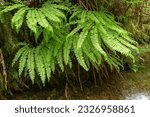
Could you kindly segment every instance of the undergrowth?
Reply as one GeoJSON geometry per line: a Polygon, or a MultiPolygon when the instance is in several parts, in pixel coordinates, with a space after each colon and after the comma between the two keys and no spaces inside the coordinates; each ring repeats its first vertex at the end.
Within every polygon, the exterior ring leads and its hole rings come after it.
{"type": "Polygon", "coordinates": [[[8,5],[5,5],[5,8],[1,10],[1,13],[5,13],[9,12],[13,14],[11,21],[11,27],[17,32],[18,36],[22,30],[22,27],[27,27],[29,37],[33,37],[28,39],[21,43],[21,47],[15,55],[14,60],[13,58],[12,66],[18,66],[19,77],[25,76],[29,76],[33,84],[38,75],[39,75],[44,86],[46,81],[46,80],[50,80],[52,72],[54,74],[59,65],[61,71],[64,72],[67,65],[72,69],[72,66],[74,66],[73,61],[76,60],[87,72],[92,67],[99,70],[104,62],[109,65],[110,70],[118,70],[123,69],[123,65],[121,57],[124,56],[131,58],[134,63],[135,59],[133,53],[138,52],[137,42],[130,38],[129,32],[125,30],[117,23],[113,14],[109,12],[105,9],[99,9],[98,6],[94,8],[89,6],[87,8],[85,3],[79,2],[79,5],[73,5],[70,1],[56,0],[48,0],[46,1],[41,1],[39,6],[33,2],[27,3],[24,1],[16,1],[8,5]]]}

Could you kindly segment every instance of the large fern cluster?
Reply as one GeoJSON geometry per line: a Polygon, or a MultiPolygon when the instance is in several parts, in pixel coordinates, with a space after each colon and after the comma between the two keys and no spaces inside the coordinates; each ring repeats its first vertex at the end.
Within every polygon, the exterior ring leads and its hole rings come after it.
{"type": "Polygon", "coordinates": [[[91,65],[98,69],[99,69],[101,65],[105,62],[109,65],[112,70],[114,68],[119,69],[122,65],[118,55],[122,54],[129,57],[130,57],[134,60],[132,53],[132,51],[138,50],[135,45],[137,43],[129,38],[128,32],[121,28],[114,19],[113,15],[103,11],[96,11],[84,10],[75,6],[70,10],[65,6],[53,0],[49,0],[43,4],[41,8],[35,8],[27,6],[22,3],[14,4],[7,7],[1,11],[3,13],[18,9],[12,18],[11,23],[13,28],[19,33],[24,22],[26,25],[34,35],[36,41],[42,36],[41,43],[34,47],[29,44],[25,44],[16,54],[12,64],[13,66],[18,60],[19,72],[19,76],[22,76],[23,71],[28,73],[33,83],[37,72],[39,75],[44,85],[46,78],[49,80],[51,76],[51,72],[55,73],[55,69],[58,65],[63,72],[66,65],[70,65],[68,66],[72,67],[72,60],[74,60],[74,55],[78,62],[84,69],[88,71],[91,65]],[[70,14],[65,14],[64,10],[69,10],[70,14]],[[68,20],[69,19],[69,23],[66,23],[68,20]]]}
{"type": "MultiPolygon", "coordinates": [[[[129,35],[128,37],[128,32],[121,28],[115,21],[113,16],[105,12],[90,11],[82,10],[76,10],[70,18],[70,24],[74,26],[75,28],[69,33],[67,37],[67,41],[72,41],[72,44],[74,48],[74,52],[76,56],[78,61],[83,68],[87,70],[90,68],[89,63],[89,61],[96,67],[100,65],[102,61],[106,61],[110,66],[111,68],[115,67],[117,68],[121,65],[118,60],[118,53],[120,53],[126,56],[127,56],[131,57],[134,61],[134,58],[132,54],[132,50],[138,50],[135,46],[136,42],[130,39],[129,35]],[[75,37],[76,35],[76,40],[70,39],[75,37]]],[[[67,57],[66,60],[67,62],[67,57]]]]}
{"type": "Polygon", "coordinates": [[[36,41],[43,32],[43,36],[46,42],[47,40],[48,42],[48,38],[46,37],[52,37],[54,32],[54,29],[56,29],[58,30],[60,26],[63,22],[62,21],[66,19],[66,17],[63,11],[66,10],[68,10],[68,8],[63,5],[57,4],[56,3],[58,2],[53,2],[48,0],[48,1],[43,4],[41,8],[35,8],[27,6],[24,2],[21,2],[9,5],[10,6],[5,6],[7,7],[0,12],[3,13],[4,13],[18,9],[17,10],[17,11],[12,18],[11,22],[12,28],[16,30],[16,31],[18,34],[23,23],[26,23],[29,29],[34,33],[36,41]]]}

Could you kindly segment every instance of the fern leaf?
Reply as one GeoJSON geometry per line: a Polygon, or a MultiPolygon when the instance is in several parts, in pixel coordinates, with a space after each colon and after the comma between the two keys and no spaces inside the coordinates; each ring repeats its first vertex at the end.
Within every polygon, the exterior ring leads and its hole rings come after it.
{"type": "Polygon", "coordinates": [[[52,72],[54,73],[55,71],[55,66],[56,68],[55,62],[56,64],[55,59],[56,58],[52,58],[51,61],[51,66],[50,64],[52,72]]]}
{"type": "Polygon", "coordinates": [[[60,67],[63,73],[64,69],[63,60],[62,53],[62,49],[60,49],[58,55],[57,53],[57,58],[56,56],[58,64],[60,67]]]}
{"type": "Polygon", "coordinates": [[[66,38],[68,38],[72,36],[84,27],[82,26],[78,25],[80,26],[78,26],[69,33],[66,38]]]}
{"type": "Polygon", "coordinates": [[[82,45],[85,39],[87,39],[88,33],[89,35],[89,31],[93,24],[93,22],[89,22],[86,26],[84,23],[84,27],[82,32],[80,33],[77,45],[77,49],[81,48],[82,45]]]}
{"type": "Polygon", "coordinates": [[[57,42],[56,40],[54,49],[53,54],[54,57],[57,56],[57,55],[61,48],[63,44],[62,42],[57,42]]]}
{"type": "Polygon", "coordinates": [[[27,46],[25,46],[20,49],[19,50],[16,54],[12,62],[12,66],[14,66],[14,65],[21,56],[22,56],[23,52],[25,52],[27,48],[27,46]]]}
{"type": "Polygon", "coordinates": [[[96,63],[97,61],[91,49],[91,45],[88,44],[88,42],[87,40],[84,44],[83,49],[83,51],[86,55],[91,61],[92,62],[96,63]]]}
{"type": "Polygon", "coordinates": [[[77,49],[81,48],[82,45],[88,34],[88,30],[84,30],[86,31],[83,31],[80,33],[77,45],[77,49]]]}
{"type": "Polygon", "coordinates": [[[23,71],[26,66],[27,59],[28,55],[30,49],[28,48],[27,47],[26,51],[23,52],[21,58],[20,56],[19,65],[19,75],[20,77],[23,71]]]}
{"type": "Polygon", "coordinates": [[[87,11],[83,11],[81,14],[81,18],[79,19],[81,19],[80,23],[85,23],[87,14],[87,11]]]}
{"type": "Polygon", "coordinates": [[[64,51],[63,55],[64,57],[64,61],[67,66],[69,59],[70,50],[72,46],[72,38],[70,39],[66,39],[64,46],[64,51]]]}
{"type": "Polygon", "coordinates": [[[11,11],[15,9],[18,9],[22,7],[26,7],[25,6],[24,4],[14,4],[10,6],[8,6],[0,12],[6,12],[4,13],[11,11]]]}
{"type": "Polygon", "coordinates": [[[35,74],[35,69],[34,71],[35,67],[34,52],[34,49],[30,49],[29,54],[28,52],[27,66],[27,67],[29,71],[29,75],[32,82],[32,84],[34,84],[35,74]]]}
{"type": "Polygon", "coordinates": [[[16,27],[14,28],[16,28],[16,32],[18,33],[20,28],[21,28],[24,18],[25,14],[27,10],[27,8],[23,8],[25,7],[22,8],[16,12],[11,21],[12,28],[16,27]]]}
{"type": "Polygon", "coordinates": [[[69,21],[70,21],[79,14],[81,13],[81,10],[78,10],[74,12],[73,13],[69,19],[69,21]]]}
{"type": "Polygon", "coordinates": [[[55,12],[51,13],[52,12],[47,9],[43,7],[43,8],[40,9],[43,14],[51,21],[61,23],[61,19],[60,21],[59,17],[55,16],[57,15],[53,13],[55,12]]]}
{"type": "Polygon", "coordinates": [[[66,17],[64,13],[58,9],[51,7],[46,8],[48,9],[48,10],[51,14],[55,14],[55,15],[64,19],[66,19],[66,17]]]}
{"type": "Polygon", "coordinates": [[[26,19],[27,25],[31,31],[33,31],[35,34],[36,36],[38,34],[37,23],[35,10],[29,10],[26,16],[27,21],[26,19]]]}
{"type": "Polygon", "coordinates": [[[49,80],[50,80],[51,74],[51,69],[50,65],[52,56],[52,54],[48,48],[44,47],[40,50],[41,52],[43,54],[41,54],[43,61],[43,62],[45,69],[46,75],[48,79],[49,80]]]}
{"type": "Polygon", "coordinates": [[[41,11],[42,10],[35,10],[36,14],[36,19],[39,25],[51,32],[53,33],[53,28],[52,27],[47,20],[45,16],[41,11]]]}
{"type": "Polygon", "coordinates": [[[39,74],[43,85],[45,85],[46,76],[45,69],[43,61],[43,59],[40,52],[39,51],[40,48],[38,46],[35,50],[35,62],[38,74],[39,74]]]}
{"type": "Polygon", "coordinates": [[[100,41],[98,35],[98,30],[95,26],[95,29],[94,27],[92,31],[91,29],[91,37],[90,35],[91,41],[96,50],[100,52],[105,58],[106,59],[107,59],[107,55],[105,51],[101,48],[100,43],[100,41]]]}
{"type": "Polygon", "coordinates": [[[83,56],[82,48],[78,49],[77,48],[77,41],[78,40],[74,39],[73,46],[74,52],[77,59],[80,65],[87,71],[89,70],[89,69],[86,64],[83,56]]]}

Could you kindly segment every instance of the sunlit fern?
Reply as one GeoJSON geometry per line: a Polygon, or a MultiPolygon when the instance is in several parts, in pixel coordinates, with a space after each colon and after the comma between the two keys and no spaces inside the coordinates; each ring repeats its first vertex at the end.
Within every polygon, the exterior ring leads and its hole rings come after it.
{"type": "Polygon", "coordinates": [[[34,34],[36,40],[40,35],[42,31],[45,41],[49,41],[47,40],[48,35],[50,37],[53,35],[54,29],[59,29],[61,24],[63,23],[62,21],[66,20],[66,17],[63,11],[67,10],[69,9],[65,6],[60,4],[57,4],[57,2],[52,3],[54,2],[48,0],[48,1],[44,3],[41,7],[42,8],[36,8],[30,7],[23,3],[18,2],[5,7],[5,9],[1,10],[1,13],[4,13],[9,12],[15,10],[16,12],[12,18],[11,23],[12,28],[16,30],[17,33],[19,33],[21,26],[22,28],[23,23],[26,23],[28,27],[34,34]]]}
{"type": "Polygon", "coordinates": [[[74,60],[74,55],[78,62],[84,69],[88,71],[92,65],[97,69],[99,69],[101,65],[105,62],[109,65],[111,69],[118,69],[119,71],[120,66],[123,67],[119,58],[120,54],[130,57],[134,60],[133,51],[137,51],[136,42],[131,39],[128,35],[128,32],[116,24],[118,23],[114,19],[112,15],[106,12],[102,11],[89,11],[81,9],[77,7],[71,12],[72,16],[69,18],[69,22],[70,23],[66,24],[66,17],[63,11],[69,9],[63,5],[48,1],[44,4],[43,4],[41,8],[32,8],[20,3],[11,5],[6,7],[5,9],[0,12],[5,13],[17,9],[17,11],[11,20],[12,24],[12,28],[16,30],[18,34],[21,29],[23,23],[25,23],[30,30],[30,31],[34,33],[35,39],[36,41],[39,37],[39,35],[43,34],[43,38],[39,44],[35,47],[31,46],[31,44],[25,44],[16,54],[12,64],[13,65],[18,62],[19,72],[20,78],[22,74],[26,68],[33,84],[37,73],[40,77],[42,82],[45,86],[46,79],[50,80],[51,76],[51,72],[55,72],[56,67],[59,66],[63,73],[65,66],[70,65],[68,66],[72,67],[72,60],[74,60]]]}
{"type": "MultiPolygon", "coordinates": [[[[87,70],[91,67],[87,64],[86,59],[88,59],[96,68],[97,66],[95,65],[100,65],[102,61],[106,61],[110,66],[112,70],[114,66],[117,70],[121,64],[122,67],[122,65],[117,58],[118,53],[120,53],[133,59],[134,62],[134,58],[132,52],[134,50],[138,51],[137,47],[136,46],[136,42],[131,39],[128,35],[128,32],[119,26],[115,21],[113,16],[106,12],[102,11],[93,11],[79,10],[79,8],[76,12],[75,9],[70,19],[70,23],[72,27],[76,27],[68,34],[67,39],[67,41],[71,41],[71,42],[74,48],[74,52],[78,61],[83,68],[87,70]],[[77,37],[76,40],[72,41],[75,36],[77,37]]],[[[64,57],[65,63],[67,63],[68,59],[68,55],[64,57]]]]}

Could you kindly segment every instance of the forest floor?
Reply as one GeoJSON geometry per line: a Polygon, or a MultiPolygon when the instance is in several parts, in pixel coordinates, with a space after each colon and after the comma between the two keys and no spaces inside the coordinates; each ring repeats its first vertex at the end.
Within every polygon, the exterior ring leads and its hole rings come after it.
{"type": "Polygon", "coordinates": [[[68,88],[67,92],[65,92],[64,88],[55,89],[31,90],[24,92],[18,93],[14,93],[14,95],[13,96],[8,98],[9,99],[15,99],[19,100],[20,99],[31,100],[29,99],[38,100],[36,99],[43,100],[62,100],[66,99],[66,96],[68,96],[68,99],[81,100],[104,100],[102,99],[109,100],[107,99],[112,100],[129,99],[126,97],[130,97],[135,94],[139,93],[143,94],[148,95],[150,96],[150,52],[146,52],[148,53],[143,53],[145,54],[141,56],[144,58],[144,64],[143,68],[142,68],[136,72],[130,71],[125,71],[121,72],[121,73],[123,77],[122,78],[112,77],[111,79],[107,80],[100,85],[97,86],[93,85],[93,82],[89,82],[85,84],[87,85],[83,85],[83,90],[82,92],[79,86],[78,87],[68,88]]]}

